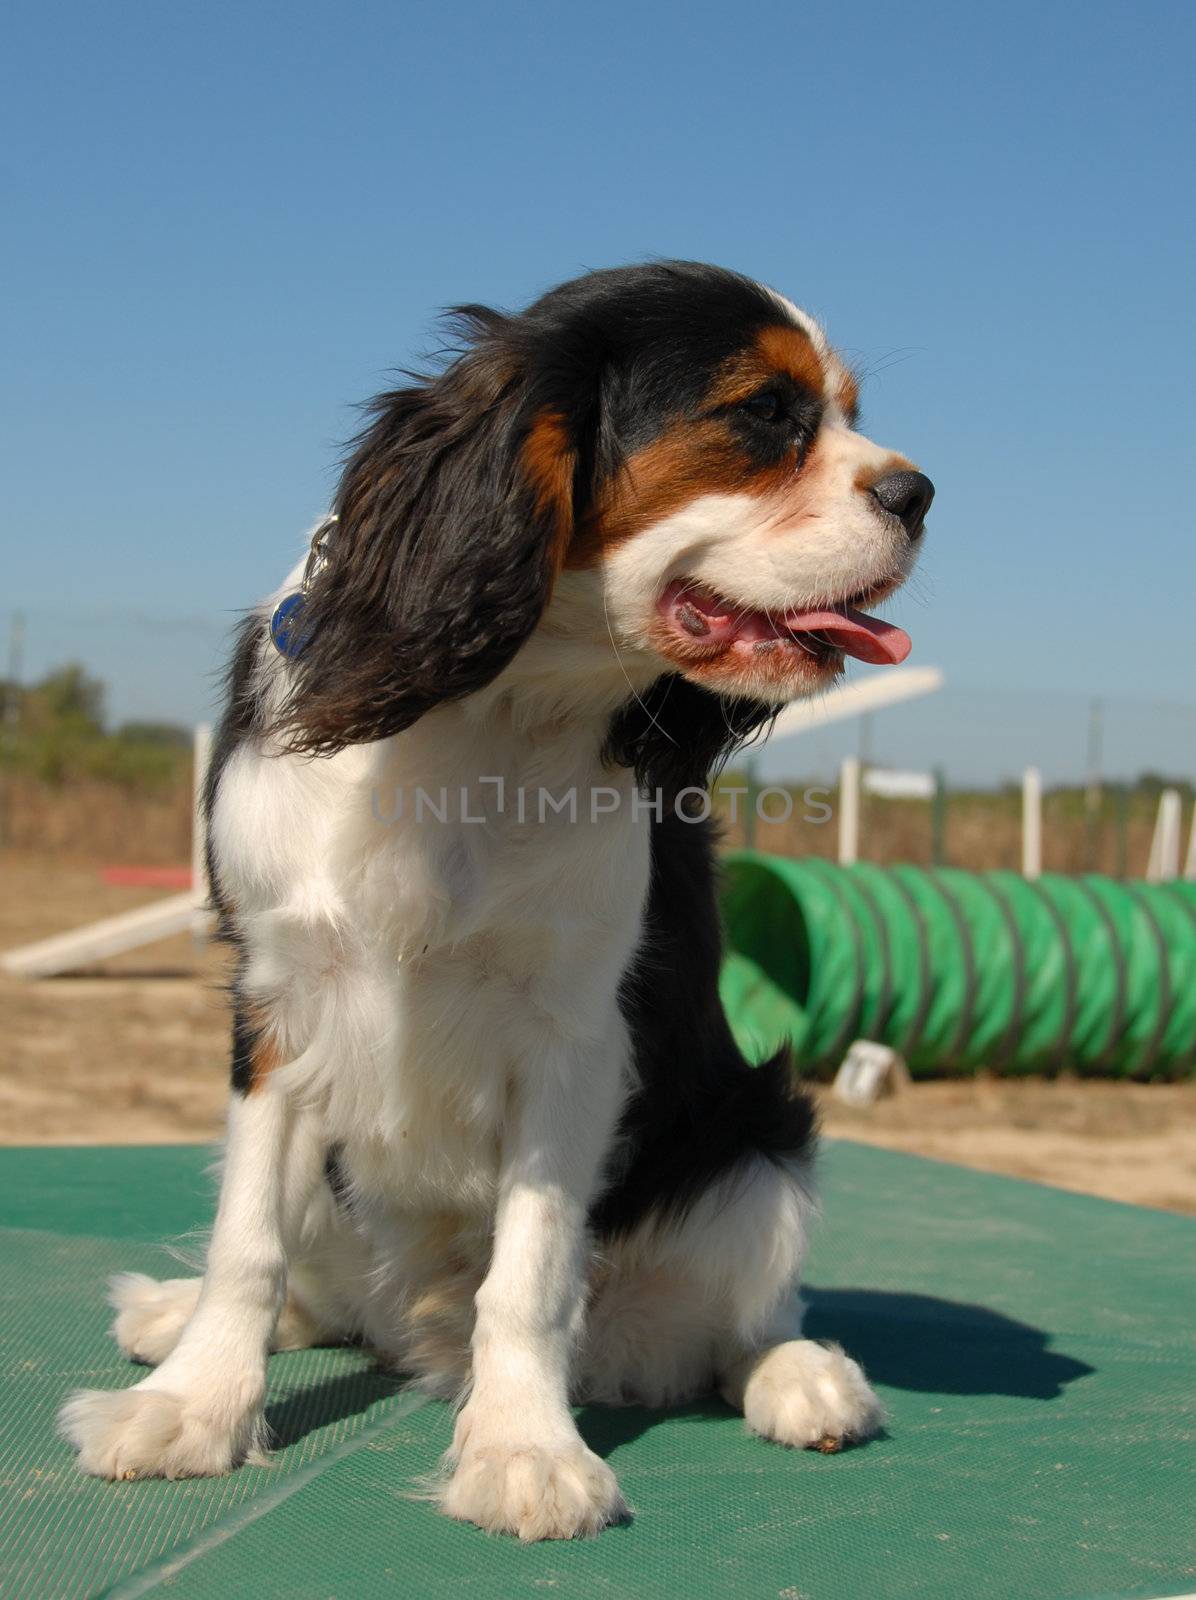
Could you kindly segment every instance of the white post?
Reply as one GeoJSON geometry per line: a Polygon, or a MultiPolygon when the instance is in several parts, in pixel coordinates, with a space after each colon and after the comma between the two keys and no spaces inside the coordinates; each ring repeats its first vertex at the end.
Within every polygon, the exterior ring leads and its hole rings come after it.
{"type": "Polygon", "coordinates": [[[1161,791],[1146,875],[1147,882],[1158,883],[1179,878],[1179,869],[1181,821],[1181,797],[1177,790],[1168,788],[1161,791]]]}
{"type": "Polygon", "coordinates": [[[1042,790],[1041,773],[1037,767],[1027,767],[1023,772],[1022,793],[1022,875],[1029,879],[1037,879],[1042,873],[1042,790]]]}
{"type": "Polygon", "coordinates": [[[849,865],[857,862],[859,845],[860,781],[860,763],[857,757],[848,756],[843,759],[840,772],[838,858],[840,865],[849,865]]]}
{"type": "Polygon", "coordinates": [[[1163,818],[1163,838],[1160,850],[1164,881],[1172,881],[1179,878],[1182,822],[1182,801],[1178,790],[1168,789],[1160,798],[1160,812],[1163,818]]]}
{"type": "Polygon", "coordinates": [[[205,912],[209,891],[207,871],[206,832],[202,801],[211,753],[212,731],[210,724],[200,723],[195,726],[193,744],[193,817],[191,874],[191,890],[196,909],[192,924],[192,936],[198,947],[207,935],[208,918],[205,912]]]}
{"type": "Polygon", "coordinates": [[[1194,805],[1192,822],[1186,859],[1183,876],[1186,881],[1196,881],[1196,805],[1194,805]]]}

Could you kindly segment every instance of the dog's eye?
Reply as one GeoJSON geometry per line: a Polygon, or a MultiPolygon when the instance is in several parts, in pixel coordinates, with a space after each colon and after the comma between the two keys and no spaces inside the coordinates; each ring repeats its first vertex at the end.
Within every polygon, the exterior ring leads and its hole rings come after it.
{"type": "Polygon", "coordinates": [[[784,403],[779,395],[771,391],[765,391],[749,398],[741,403],[741,409],[761,420],[772,422],[779,420],[784,412],[784,403]]]}

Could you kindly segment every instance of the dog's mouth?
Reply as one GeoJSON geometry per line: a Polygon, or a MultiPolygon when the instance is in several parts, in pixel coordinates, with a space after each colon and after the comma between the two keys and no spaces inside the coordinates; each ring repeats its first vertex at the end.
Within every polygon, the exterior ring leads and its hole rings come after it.
{"type": "Polygon", "coordinates": [[[853,596],[848,600],[820,608],[767,611],[736,603],[691,580],[679,579],[669,584],[657,602],[658,617],[673,641],[688,656],[725,653],[728,649],[754,658],[773,657],[813,658],[811,662],[830,665],[846,655],[873,665],[896,665],[905,660],[913,646],[909,636],[900,628],[863,611],[853,602],[883,599],[883,589],[853,596]]]}

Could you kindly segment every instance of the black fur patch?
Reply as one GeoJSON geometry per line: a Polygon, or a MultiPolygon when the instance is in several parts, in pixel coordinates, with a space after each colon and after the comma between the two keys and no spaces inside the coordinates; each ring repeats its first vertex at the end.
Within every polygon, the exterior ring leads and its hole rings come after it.
{"type": "Polygon", "coordinates": [[[234,985],[232,1040],[230,1072],[230,1083],[233,1091],[243,1096],[249,1093],[254,1084],[254,1058],[260,1042],[260,1029],[255,1025],[243,1000],[237,993],[234,985]]]}
{"type": "Polygon", "coordinates": [[[774,719],[780,707],[750,698],[718,695],[674,673],[659,678],[643,695],[628,701],[611,721],[604,754],[609,761],[633,769],[641,786],[654,793],[658,788],[668,800],[685,787],[704,787],[727,759],[774,719]]]}
{"type": "Polygon", "coordinates": [[[722,945],[715,892],[714,831],[709,823],[689,821],[668,812],[652,828],[652,879],[642,945],[622,985],[621,1006],[631,1033],[639,1085],[623,1115],[610,1183],[593,1208],[590,1218],[599,1235],[622,1235],[650,1215],[676,1218],[713,1184],[755,1155],[780,1164],[813,1158],[817,1119],[809,1093],[799,1084],[787,1049],[757,1068],[747,1064],[730,1031],[717,989],[722,945]]]}
{"type": "Polygon", "coordinates": [[[338,1205],[346,1208],[349,1203],[349,1181],[343,1161],[343,1152],[340,1145],[333,1145],[327,1151],[324,1168],[325,1178],[338,1205]]]}
{"type": "Polygon", "coordinates": [[[638,1086],[622,1118],[608,1186],[592,1209],[591,1222],[601,1236],[625,1234],[650,1215],[678,1219],[707,1189],[755,1155],[777,1163],[813,1160],[817,1129],[813,1100],[797,1079],[795,1065],[787,1048],[756,1068],[746,1062],[731,1033],[717,988],[723,944],[716,895],[716,830],[713,824],[682,815],[674,802],[681,789],[706,787],[713,772],[775,717],[778,707],[751,698],[719,696],[673,673],[657,681],[642,698],[629,701],[610,723],[605,753],[608,759],[634,770],[641,787],[662,799],[662,815],[652,823],[650,889],[642,941],[621,988],[621,1007],[631,1035],[638,1086]]]}

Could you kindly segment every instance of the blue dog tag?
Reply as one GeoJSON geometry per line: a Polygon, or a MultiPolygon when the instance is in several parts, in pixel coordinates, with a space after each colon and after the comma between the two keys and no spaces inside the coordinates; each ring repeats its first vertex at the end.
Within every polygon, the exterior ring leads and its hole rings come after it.
{"type": "Polygon", "coordinates": [[[303,621],[309,586],[326,566],[330,539],[337,520],[336,515],[329,515],[320,525],[313,536],[300,588],[284,596],[274,610],[269,624],[270,637],[276,649],[287,660],[295,660],[311,641],[312,629],[303,627],[303,621]]]}
{"type": "Polygon", "coordinates": [[[302,627],[302,622],[306,597],[302,591],[296,591],[284,597],[275,608],[270,621],[270,636],[275,647],[284,658],[292,660],[298,657],[311,637],[302,627]]]}

